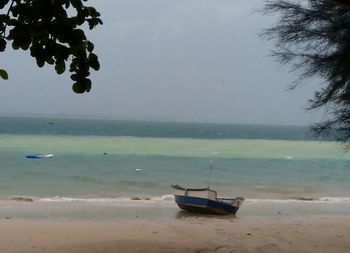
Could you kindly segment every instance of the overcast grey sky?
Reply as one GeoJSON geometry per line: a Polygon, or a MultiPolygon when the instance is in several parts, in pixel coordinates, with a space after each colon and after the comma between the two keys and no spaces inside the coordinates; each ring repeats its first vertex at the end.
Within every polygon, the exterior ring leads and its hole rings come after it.
{"type": "Polygon", "coordinates": [[[257,37],[263,27],[268,27],[275,18],[263,16],[253,10],[262,7],[263,0],[95,0],[87,2],[95,6],[101,13],[104,24],[88,34],[89,38],[93,41],[102,66],[101,71],[92,73],[93,86],[90,93],[82,95],[74,94],[71,90],[71,82],[68,72],[58,77],[51,65],[41,69],[37,68],[35,61],[27,52],[15,51],[9,46],[7,52],[0,55],[0,67],[7,69],[10,76],[10,81],[0,81],[1,88],[0,99],[0,115],[34,114],[103,117],[117,119],[216,122],[298,125],[311,123],[318,119],[316,115],[304,110],[315,89],[319,85],[319,80],[310,80],[293,91],[287,91],[288,86],[298,77],[295,73],[288,73],[288,68],[281,68],[268,54],[273,45],[257,37]]]}

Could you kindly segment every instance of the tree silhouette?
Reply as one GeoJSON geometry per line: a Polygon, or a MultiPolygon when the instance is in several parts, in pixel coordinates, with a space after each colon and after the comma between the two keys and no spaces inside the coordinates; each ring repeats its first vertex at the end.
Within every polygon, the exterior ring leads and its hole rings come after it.
{"type": "Polygon", "coordinates": [[[349,0],[329,0],[332,2],[336,4],[340,4],[347,7],[350,7],[350,3],[349,0]]]}
{"type": "MultiPolygon", "coordinates": [[[[69,63],[69,69],[73,82],[73,91],[77,93],[89,92],[91,88],[90,69],[99,70],[100,66],[97,55],[93,53],[94,47],[93,43],[88,40],[84,32],[81,28],[86,25],[91,29],[102,23],[99,12],[93,7],[84,5],[87,0],[0,0],[0,8],[3,12],[0,16],[0,52],[6,50],[8,42],[12,42],[12,48],[16,50],[21,49],[26,51],[30,51],[30,55],[35,58],[38,66],[43,67],[46,63],[54,66],[57,74],[61,74],[65,72],[66,68],[66,63],[69,63]]],[[[8,76],[5,70],[0,69],[0,77],[7,80],[8,76]]]]}
{"type": "Polygon", "coordinates": [[[336,134],[339,139],[346,142],[350,140],[350,10],[348,1],[309,0],[305,1],[281,0],[268,0],[263,10],[268,14],[279,14],[279,20],[274,25],[263,32],[264,37],[275,42],[276,50],[272,52],[273,56],[277,58],[281,63],[291,65],[293,70],[302,70],[301,79],[312,77],[320,77],[323,81],[319,90],[315,92],[314,98],[310,100],[310,105],[308,109],[314,109],[325,108],[327,112],[326,117],[323,121],[314,125],[314,129],[317,134],[336,134]]]}

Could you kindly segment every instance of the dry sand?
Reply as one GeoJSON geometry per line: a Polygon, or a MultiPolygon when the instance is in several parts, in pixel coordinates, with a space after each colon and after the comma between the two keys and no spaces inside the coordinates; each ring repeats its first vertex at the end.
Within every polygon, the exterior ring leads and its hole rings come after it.
{"type": "Polygon", "coordinates": [[[99,222],[63,221],[44,221],[8,219],[0,221],[0,253],[75,253],[164,252],[198,253],[215,252],[236,252],[240,253],[251,252],[289,252],[293,253],[304,252],[350,253],[350,218],[345,217],[295,218],[290,219],[284,218],[265,218],[223,219],[203,217],[193,218],[173,219],[166,221],[150,221],[139,219],[123,221],[99,222]]]}

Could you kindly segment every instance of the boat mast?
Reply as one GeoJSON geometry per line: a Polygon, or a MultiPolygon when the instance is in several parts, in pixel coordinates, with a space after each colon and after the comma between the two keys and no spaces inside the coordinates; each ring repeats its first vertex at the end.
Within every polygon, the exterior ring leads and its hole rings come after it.
{"type": "Polygon", "coordinates": [[[212,173],[213,165],[213,159],[210,163],[209,173],[208,180],[208,188],[210,188],[211,184],[212,173]]]}

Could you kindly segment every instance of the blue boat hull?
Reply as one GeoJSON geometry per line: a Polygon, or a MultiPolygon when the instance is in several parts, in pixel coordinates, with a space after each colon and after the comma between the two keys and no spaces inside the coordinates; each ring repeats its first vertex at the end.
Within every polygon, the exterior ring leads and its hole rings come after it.
{"type": "Polygon", "coordinates": [[[180,208],[187,211],[202,213],[219,214],[236,214],[239,208],[236,207],[232,205],[221,202],[203,198],[188,196],[175,195],[175,201],[180,208]]]}
{"type": "Polygon", "coordinates": [[[50,154],[28,154],[30,155],[26,155],[26,158],[36,159],[45,158],[50,158],[54,155],[50,154]]]}

